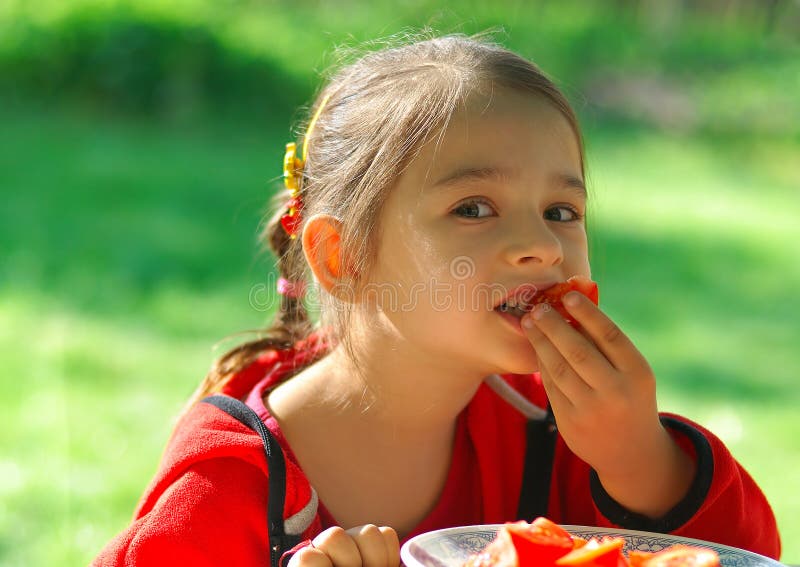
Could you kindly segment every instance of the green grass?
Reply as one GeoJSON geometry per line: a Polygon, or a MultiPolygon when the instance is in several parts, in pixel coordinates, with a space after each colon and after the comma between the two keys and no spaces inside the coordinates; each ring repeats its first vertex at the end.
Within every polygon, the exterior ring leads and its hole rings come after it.
{"type": "Polygon", "coordinates": [[[5,205],[0,211],[0,245],[4,259],[0,274],[0,358],[3,362],[2,387],[7,394],[1,419],[2,458],[0,464],[0,565],[78,565],[87,563],[103,543],[125,524],[148,478],[153,474],[174,416],[207,369],[213,357],[212,345],[228,334],[263,325],[266,316],[248,305],[248,289],[264,279],[270,261],[256,258],[254,242],[261,211],[271,187],[264,162],[280,163],[280,145],[269,145],[255,127],[229,128],[223,125],[191,132],[171,131],[160,126],[94,120],[83,115],[61,115],[34,108],[2,113],[6,139],[15,141],[0,152],[5,205]]]}

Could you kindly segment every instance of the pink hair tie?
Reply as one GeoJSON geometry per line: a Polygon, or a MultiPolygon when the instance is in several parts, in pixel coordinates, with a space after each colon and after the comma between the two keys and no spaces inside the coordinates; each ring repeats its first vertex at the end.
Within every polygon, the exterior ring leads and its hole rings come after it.
{"type": "Polygon", "coordinates": [[[279,294],[292,298],[301,298],[305,295],[306,289],[306,283],[303,281],[292,282],[280,276],[277,283],[277,290],[279,294]]]}

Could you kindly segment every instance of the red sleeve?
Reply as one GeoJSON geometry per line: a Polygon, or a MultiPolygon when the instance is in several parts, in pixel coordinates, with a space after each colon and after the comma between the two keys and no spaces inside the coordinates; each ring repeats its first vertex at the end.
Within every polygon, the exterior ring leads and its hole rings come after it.
{"type": "Polygon", "coordinates": [[[749,550],[777,559],[780,555],[781,545],[774,514],[765,496],[748,473],[735,459],[719,438],[709,431],[684,418],[672,415],[662,415],[662,421],[677,442],[697,462],[697,473],[687,495],[665,516],[655,520],[628,511],[617,503],[606,493],[594,471],[590,471],[590,486],[599,525],[658,532],[706,540],[749,550]]]}
{"type": "Polygon", "coordinates": [[[164,491],[153,508],[110,542],[93,562],[92,566],[134,566],[191,565],[195,567],[226,565],[263,565],[269,563],[267,519],[267,484],[262,471],[257,467],[235,457],[203,461],[192,466],[164,491]]]}

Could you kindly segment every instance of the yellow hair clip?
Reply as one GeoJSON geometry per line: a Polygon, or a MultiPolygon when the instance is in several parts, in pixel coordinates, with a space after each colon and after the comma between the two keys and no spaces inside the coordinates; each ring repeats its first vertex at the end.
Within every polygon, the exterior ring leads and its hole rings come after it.
{"type": "Polygon", "coordinates": [[[296,157],[296,143],[292,142],[286,144],[286,152],[284,157],[283,170],[284,182],[286,187],[294,197],[299,190],[299,185],[298,181],[302,174],[302,170],[304,165],[304,161],[296,157]]]}
{"type": "Polygon", "coordinates": [[[329,92],[321,101],[309,124],[304,138],[301,158],[296,157],[297,149],[296,143],[292,142],[286,144],[286,151],[284,156],[283,169],[284,183],[291,196],[288,206],[288,211],[281,218],[281,224],[292,240],[296,238],[301,219],[300,214],[302,207],[302,202],[300,198],[301,182],[306,159],[309,140],[314,127],[331,94],[329,92]]]}

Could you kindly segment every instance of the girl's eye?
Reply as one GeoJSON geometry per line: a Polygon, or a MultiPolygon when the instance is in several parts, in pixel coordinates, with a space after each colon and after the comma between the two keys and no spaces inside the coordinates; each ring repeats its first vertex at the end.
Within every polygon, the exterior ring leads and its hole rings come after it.
{"type": "Polygon", "coordinates": [[[556,206],[545,211],[545,219],[548,220],[558,222],[570,222],[580,220],[581,216],[579,212],[575,208],[568,206],[556,206]]]}
{"type": "Polygon", "coordinates": [[[462,203],[452,211],[452,214],[467,218],[483,218],[487,216],[491,216],[494,212],[493,207],[484,201],[474,200],[462,203]]]}

